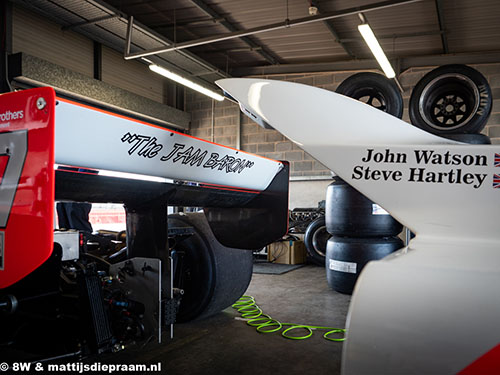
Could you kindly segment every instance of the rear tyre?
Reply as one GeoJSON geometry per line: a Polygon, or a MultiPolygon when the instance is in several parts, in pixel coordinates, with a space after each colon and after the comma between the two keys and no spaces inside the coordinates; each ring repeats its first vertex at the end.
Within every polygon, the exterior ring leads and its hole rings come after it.
{"type": "Polygon", "coordinates": [[[197,319],[202,319],[217,313],[231,305],[243,295],[251,281],[253,264],[252,251],[230,248],[221,245],[215,238],[203,213],[192,213],[185,215],[169,215],[168,222],[169,227],[194,227],[194,234],[174,245],[174,287],[185,290],[182,298],[176,321],[185,322],[197,319]]]}
{"type": "Polygon", "coordinates": [[[325,262],[326,246],[328,240],[330,236],[326,229],[325,220],[324,216],[321,216],[310,223],[307,228],[305,233],[304,240],[305,245],[307,252],[310,257],[311,261],[315,264],[319,265],[324,266],[325,262]]]}
{"type": "Polygon", "coordinates": [[[399,118],[402,118],[403,110],[403,99],[399,90],[393,81],[380,74],[368,72],[363,72],[352,75],[343,81],[338,87],[336,92],[358,100],[399,118]]]}

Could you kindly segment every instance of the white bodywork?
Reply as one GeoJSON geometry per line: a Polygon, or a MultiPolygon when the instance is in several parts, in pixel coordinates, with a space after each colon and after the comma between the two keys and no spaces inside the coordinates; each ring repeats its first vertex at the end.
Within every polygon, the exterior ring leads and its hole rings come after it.
{"type": "Polygon", "coordinates": [[[283,166],[280,162],[189,136],[163,128],[59,98],[56,108],[56,124],[55,155],[56,163],[74,166],[139,174],[188,181],[201,182],[264,191],[283,166]]]}
{"type": "Polygon", "coordinates": [[[357,281],[347,320],[348,335],[344,345],[342,374],[450,374],[459,372],[500,343],[500,232],[497,228],[500,217],[500,188],[495,188],[494,176],[500,174],[500,166],[495,168],[495,154],[500,152],[500,147],[493,145],[468,145],[435,136],[360,102],[323,89],[287,82],[257,79],[226,79],[216,82],[239,103],[243,112],[259,123],[271,126],[286,136],[369,198],[377,203],[417,235],[408,247],[381,261],[368,264],[357,281]]]}

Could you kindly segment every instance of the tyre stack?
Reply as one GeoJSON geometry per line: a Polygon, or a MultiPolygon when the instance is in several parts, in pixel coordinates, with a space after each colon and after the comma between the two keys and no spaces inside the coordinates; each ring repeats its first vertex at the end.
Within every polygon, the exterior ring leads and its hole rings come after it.
{"type": "Polygon", "coordinates": [[[338,177],[335,177],[333,183],[329,185],[327,189],[325,214],[326,230],[333,236],[327,241],[326,252],[326,270],[328,286],[341,293],[352,294],[357,278],[364,267],[369,261],[380,259],[404,246],[403,242],[397,236],[402,230],[402,225],[381,208],[338,177]]]}
{"type": "Polygon", "coordinates": [[[389,79],[383,75],[371,72],[364,72],[351,75],[340,84],[336,90],[337,93],[347,96],[362,102],[389,114],[401,119],[403,114],[403,110],[404,104],[402,96],[394,81],[389,79]]]}
{"type": "Polygon", "coordinates": [[[480,133],[486,124],[492,109],[492,95],[490,87],[486,79],[480,72],[466,65],[453,64],[441,66],[427,73],[415,86],[410,97],[409,112],[411,123],[415,126],[434,134],[461,142],[473,144],[491,144],[489,137],[480,133]]]}
{"type": "MultiPolygon", "coordinates": [[[[379,259],[403,247],[402,241],[395,236],[401,232],[402,226],[382,209],[337,177],[327,190],[325,221],[326,230],[332,237],[328,240],[326,248],[326,259],[327,281],[331,288],[343,293],[352,293],[357,277],[368,261],[379,259]]],[[[491,144],[489,137],[480,133],[486,124],[492,109],[492,93],[486,78],[478,71],[468,66],[459,64],[452,64],[439,67],[426,74],[414,87],[409,101],[409,115],[412,125],[442,137],[469,144],[491,144]]],[[[352,75],[339,85],[336,92],[363,102],[401,119],[403,111],[403,98],[394,82],[379,74],[366,72],[352,75]]]]}
{"type": "MultiPolygon", "coordinates": [[[[396,236],[402,231],[402,225],[390,216],[387,212],[364,196],[337,176],[327,189],[325,220],[326,230],[331,236],[326,245],[326,259],[325,263],[328,283],[331,288],[342,293],[351,294],[360,272],[369,261],[380,259],[393,252],[403,247],[403,242],[396,236]]],[[[393,81],[380,74],[369,72],[364,72],[352,75],[343,81],[337,88],[336,92],[360,101],[398,118],[402,118],[403,110],[403,99],[397,86],[393,81]]]]}

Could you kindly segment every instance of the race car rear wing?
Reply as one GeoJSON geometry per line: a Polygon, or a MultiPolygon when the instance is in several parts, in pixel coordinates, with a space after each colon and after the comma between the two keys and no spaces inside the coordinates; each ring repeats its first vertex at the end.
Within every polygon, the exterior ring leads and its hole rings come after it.
{"type": "Polygon", "coordinates": [[[171,205],[203,207],[209,223],[217,239],[225,246],[246,249],[257,249],[285,235],[288,223],[288,164],[192,137],[188,135],[62,98],[57,98],[52,88],[37,88],[0,95],[0,288],[13,284],[42,264],[52,253],[53,246],[54,200],[125,203],[127,215],[127,224],[130,235],[137,236],[128,246],[129,256],[139,253],[143,256],[156,255],[166,248],[167,235],[166,206],[171,205]],[[54,163],[80,168],[133,173],[170,179],[164,182],[148,181],[58,170],[54,172],[54,163]],[[138,248],[149,248],[150,254],[145,254],[138,248]]]}

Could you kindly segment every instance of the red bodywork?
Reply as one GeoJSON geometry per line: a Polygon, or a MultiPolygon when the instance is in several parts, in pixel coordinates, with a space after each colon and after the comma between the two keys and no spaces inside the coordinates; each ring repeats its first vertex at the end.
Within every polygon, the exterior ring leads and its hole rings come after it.
{"type": "Polygon", "coordinates": [[[50,257],[53,248],[54,192],[54,141],[55,91],[50,88],[38,88],[29,90],[0,95],[0,168],[0,212],[6,219],[0,226],[0,239],[4,236],[0,249],[0,288],[5,288],[15,283],[36,269],[50,257]],[[15,193],[13,201],[9,198],[15,193]]]}

